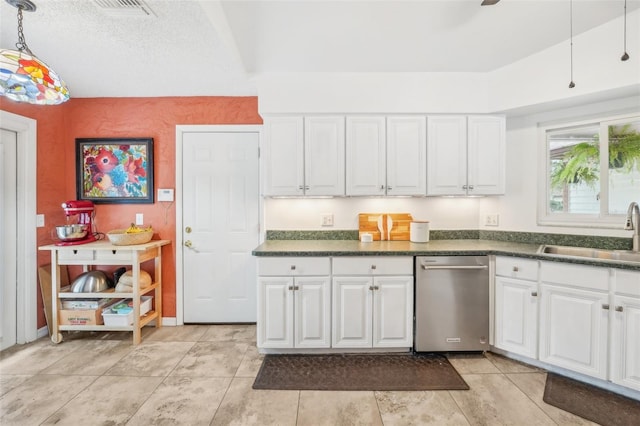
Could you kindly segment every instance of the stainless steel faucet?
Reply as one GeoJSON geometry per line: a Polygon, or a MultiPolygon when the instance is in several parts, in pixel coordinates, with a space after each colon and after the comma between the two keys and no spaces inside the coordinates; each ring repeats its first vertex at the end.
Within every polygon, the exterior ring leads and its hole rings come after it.
{"type": "Polygon", "coordinates": [[[633,237],[632,236],[633,246],[632,250],[636,252],[640,250],[640,236],[639,232],[640,224],[640,209],[639,205],[635,202],[631,202],[628,209],[625,227],[625,230],[634,230],[633,237]]]}

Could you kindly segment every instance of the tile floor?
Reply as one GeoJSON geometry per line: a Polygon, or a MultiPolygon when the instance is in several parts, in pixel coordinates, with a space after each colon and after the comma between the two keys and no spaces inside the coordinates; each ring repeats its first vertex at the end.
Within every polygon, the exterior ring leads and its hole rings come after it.
{"type": "Polygon", "coordinates": [[[0,424],[5,425],[253,425],[513,425],[594,424],[542,402],[546,372],[491,354],[454,356],[449,360],[472,388],[466,391],[370,392],[286,391],[252,390],[251,386],[262,361],[255,346],[255,325],[188,325],[179,327],[144,328],[142,345],[132,346],[130,333],[94,332],[64,333],[64,341],[56,346],[46,338],[0,352],[0,424]]]}

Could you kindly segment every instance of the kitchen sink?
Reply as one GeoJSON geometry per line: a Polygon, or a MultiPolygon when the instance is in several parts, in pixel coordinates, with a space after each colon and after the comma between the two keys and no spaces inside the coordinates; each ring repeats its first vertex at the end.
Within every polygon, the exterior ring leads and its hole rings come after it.
{"type": "Polygon", "coordinates": [[[568,256],[590,258],[594,259],[611,260],[630,262],[636,262],[640,263],[640,252],[637,252],[625,250],[612,250],[565,246],[551,245],[541,245],[538,251],[539,254],[545,254],[563,256],[568,256]]]}

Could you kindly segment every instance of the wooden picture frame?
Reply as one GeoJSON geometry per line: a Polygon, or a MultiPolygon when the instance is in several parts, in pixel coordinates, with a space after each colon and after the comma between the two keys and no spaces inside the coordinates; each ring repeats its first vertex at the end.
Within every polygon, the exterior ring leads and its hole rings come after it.
{"type": "Polygon", "coordinates": [[[76,191],[78,200],[87,200],[97,204],[118,203],[143,204],[152,204],[154,200],[153,147],[153,138],[76,138],[76,191]]]}

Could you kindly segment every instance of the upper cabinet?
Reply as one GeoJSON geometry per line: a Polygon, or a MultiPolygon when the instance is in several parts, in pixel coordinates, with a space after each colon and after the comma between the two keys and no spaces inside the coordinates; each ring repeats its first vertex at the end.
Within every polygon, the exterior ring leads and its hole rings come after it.
{"type": "Polygon", "coordinates": [[[334,116],[317,115],[313,116],[277,116],[264,118],[262,170],[264,196],[425,196],[452,195],[498,195],[505,193],[505,118],[500,116],[462,115],[422,116],[418,115],[358,115],[334,116]]]}
{"type": "Polygon", "coordinates": [[[395,116],[387,118],[387,163],[386,168],[387,195],[402,195],[425,196],[426,192],[427,175],[426,171],[427,165],[426,157],[427,153],[427,138],[426,117],[395,116]]]}
{"type": "Polygon", "coordinates": [[[304,130],[302,117],[276,117],[263,120],[263,148],[261,154],[263,166],[263,195],[268,196],[274,195],[287,196],[304,195],[304,130]]]}
{"type": "Polygon", "coordinates": [[[304,122],[305,129],[304,148],[304,157],[305,195],[318,196],[341,196],[345,194],[345,130],[344,117],[305,117],[304,122]]]}
{"type": "Polygon", "coordinates": [[[264,120],[264,136],[263,171],[264,180],[263,195],[268,196],[344,196],[345,140],[344,117],[329,116],[307,117],[269,117],[264,120]]]}
{"type": "Polygon", "coordinates": [[[388,117],[378,116],[347,117],[346,194],[350,196],[410,195],[426,196],[426,116],[394,116],[388,117]]]}
{"type": "Polygon", "coordinates": [[[386,195],[386,145],[385,116],[357,117],[347,117],[346,122],[347,133],[346,142],[346,194],[350,196],[355,195],[386,195]]]}
{"type": "Polygon", "coordinates": [[[505,188],[505,118],[500,116],[428,116],[427,167],[427,195],[493,195],[504,194],[505,188]]]}

